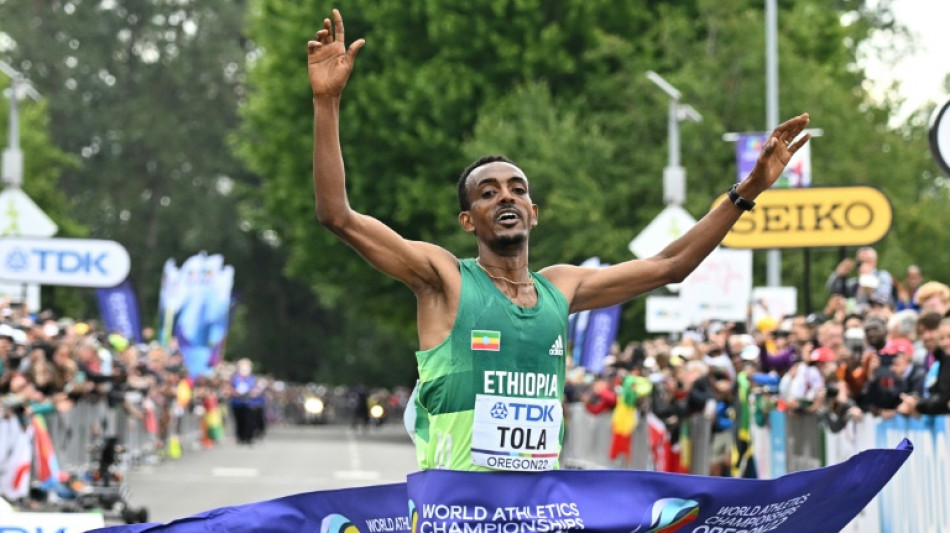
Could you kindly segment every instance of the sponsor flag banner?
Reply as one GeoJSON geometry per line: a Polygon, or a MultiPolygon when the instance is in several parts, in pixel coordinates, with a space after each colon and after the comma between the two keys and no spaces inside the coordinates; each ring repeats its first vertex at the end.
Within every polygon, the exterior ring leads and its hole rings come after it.
{"type": "Polygon", "coordinates": [[[93,530],[102,533],[210,533],[214,532],[245,533],[264,531],[279,533],[317,532],[322,533],[409,533],[411,529],[406,483],[304,493],[251,504],[215,509],[163,524],[155,523],[116,526],[93,530]]]}
{"type": "Polygon", "coordinates": [[[127,339],[136,343],[141,342],[141,331],[137,299],[134,291],[130,282],[127,280],[115,287],[96,290],[100,313],[105,327],[108,333],[117,333],[127,339]]]}
{"type": "Polygon", "coordinates": [[[616,305],[609,307],[592,310],[589,318],[584,337],[584,344],[580,364],[593,373],[600,373],[604,367],[604,360],[610,352],[611,346],[616,338],[619,326],[621,306],[616,305]]]}
{"type": "Polygon", "coordinates": [[[497,474],[432,470],[409,475],[408,488],[414,533],[437,533],[468,532],[495,533],[533,531],[584,530],[594,532],[676,532],[706,533],[732,531],[770,531],[774,532],[839,531],[880,491],[910,455],[913,446],[906,440],[894,450],[868,450],[834,466],[794,473],[775,480],[759,480],[680,475],[654,472],[609,470],[548,472],[543,474],[517,473],[497,474]]]}
{"type": "Polygon", "coordinates": [[[210,255],[203,252],[188,258],[179,269],[172,259],[167,260],[164,266],[161,284],[159,342],[168,347],[174,337],[183,354],[191,378],[209,374],[213,366],[222,359],[229,322],[234,278],[233,267],[224,264],[223,257],[218,254],[210,255]]]}
{"type": "Polygon", "coordinates": [[[31,436],[27,428],[23,427],[17,417],[0,418],[0,497],[14,501],[27,497],[30,491],[32,458],[31,436]]]}
{"type": "Polygon", "coordinates": [[[60,486],[59,474],[60,473],[57,456],[43,415],[34,414],[31,419],[31,424],[33,431],[37,476],[40,486],[46,489],[54,489],[60,486]]]}
{"type": "MultiPolygon", "coordinates": [[[[811,143],[806,143],[790,160],[782,174],[773,186],[775,188],[805,188],[811,186],[812,178],[810,151],[811,143]]],[[[736,144],[737,176],[737,183],[742,181],[750,174],[767,139],[767,134],[763,133],[739,134],[736,144]]]]}
{"type": "Polygon", "coordinates": [[[751,134],[740,134],[735,144],[737,165],[737,183],[743,181],[751,172],[754,167],[766,139],[768,135],[760,133],[753,133],[751,134]]]}
{"type": "MultiPolygon", "coordinates": [[[[576,313],[569,314],[568,336],[568,340],[572,347],[570,355],[575,362],[581,361],[583,356],[583,349],[585,333],[588,324],[591,311],[587,310],[576,313]]],[[[607,265],[606,263],[602,265],[600,261],[599,257],[591,257],[581,263],[580,267],[589,268],[600,268],[607,265]]]]}

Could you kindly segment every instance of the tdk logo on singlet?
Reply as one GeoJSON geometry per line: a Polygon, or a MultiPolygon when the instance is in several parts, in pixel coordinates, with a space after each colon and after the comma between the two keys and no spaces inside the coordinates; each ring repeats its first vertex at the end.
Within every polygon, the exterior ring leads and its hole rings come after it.
{"type": "Polygon", "coordinates": [[[508,418],[509,413],[513,411],[513,420],[518,421],[539,422],[554,421],[553,412],[555,405],[547,405],[543,406],[539,405],[509,402],[507,405],[502,402],[497,402],[490,410],[492,418],[501,420],[508,418]]]}
{"type": "Polygon", "coordinates": [[[497,402],[492,408],[490,412],[491,416],[496,419],[503,419],[507,418],[508,412],[507,408],[503,402],[497,402]]]}
{"type": "Polygon", "coordinates": [[[549,350],[549,354],[553,356],[564,356],[564,348],[561,335],[559,335],[549,350]]]}

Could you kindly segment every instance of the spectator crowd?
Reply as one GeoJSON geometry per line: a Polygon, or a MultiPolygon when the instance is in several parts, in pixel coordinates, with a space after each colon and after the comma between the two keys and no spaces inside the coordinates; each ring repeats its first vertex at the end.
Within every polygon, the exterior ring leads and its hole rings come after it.
{"type": "MultiPolygon", "coordinates": [[[[628,376],[647,378],[652,387],[637,395],[639,413],[661,420],[674,440],[680,435],[681,425],[692,416],[702,414],[712,422],[711,475],[746,475],[738,461],[748,444],[750,423],[764,424],[765,416],[773,408],[791,413],[814,414],[829,430],[840,431],[849,421],[866,417],[891,418],[898,414],[914,417],[947,414],[950,410],[950,287],[940,281],[927,281],[917,265],[908,267],[901,280],[878,267],[875,249],[863,246],[854,257],[842,260],[827,279],[828,300],[821,312],[761,318],[754,322],[707,321],[672,337],[659,337],[631,343],[622,348],[615,343],[602,371],[595,374],[578,367],[570,371],[564,401],[582,402],[590,414],[615,413],[627,388],[634,385],[628,376]]],[[[617,454],[611,445],[610,459],[617,454]]]]}
{"type": "Polygon", "coordinates": [[[239,405],[242,444],[262,437],[266,426],[265,399],[280,393],[281,383],[264,377],[253,380],[248,388],[249,361],[243,360],[238,364],[223,362],[205,376],[190,377],[174,340],[168,348],[155,341],[152,328],[142,331],[143,342],[133,342],[115,333],[104,332],[95,320],[79,321],[43,312],[34,315],[15,303],[0,300],[0,426],[0,497],[30,505],[32,500],[45,499],[50,495],[35,491],[37,483],[59,491],[66,479],[79,473],[67,471],[72,467],[86,467],[98,458],[76,465],[61,455],[58,461],[47,462],[46,452],[69,455],[73,450],[58,449],[63,442],[79,443],[76,437],[89,435],[88,444],[100,447],[109,441],[123,443],[121,432],[139,428],[147,441],[142,443],[143,460],[154,461],[180,456],[187,431],[187,446],[210,447],[225,438],[227,421],[235,419],[228,409],[239,405]],[[20,433],[30,435],[34,477],[27,495],[16,481],[15,441],[20,433]],[[98,410],[92,420],[86,415],[94,405],[98,410]],[[50,465],[62,465],[63,471],[50,471],[50,465]],[[115,420],[127,421],[120,428],[115,420]],[[50,475],[59,479],[43,479],[50,475]]]}
{"type": "MultiPolygon", "coordinates": [[[[607,452],[610,459],[630,458],[630,435],[637,423],[648,418],[664,426],[674,443],[688,420],[700,414],[711,422],[710,475],[752,475],[742,469],[751,424],[763,424],[770,409],[814,415],[830,430],[839,431],[851,420],[869,417],[919,416],[950,413],[950,287],[938,281],[927,281],[918,267],[911,265],[899,279],[878,267],[875,250],[866,246],[839,263],[827,280],[828,300],[821,312],[759,318],[756,322],[706,321],[682,332],[613,346],[601,372],[569,365],[564,402],[581,404],[590,414],[610,416],[614,437],[607,452]]],[[[200,444],[209,447],[226,437],[226,424],[241,445],[263,437],[268,422],[322,423],[340,417],[366,426],[372,406],[374,423],[400,416],[409,391],[359,396],[360,389],[331,391],[325,387],[296,386],[253,374],[251,361],[223,362],[205,377],[189,378],[180,350],[156,343],[152,329],[146,328],[139,343],[102,330],[94,321],[78,321],[44,312],[32,316],[19,306],[0,300],[0,413],[4,419],[67,415],[79,402],[103,402],[147,427],[157,455],[172,454],[184,412],[201,419],[200,444]]]]}

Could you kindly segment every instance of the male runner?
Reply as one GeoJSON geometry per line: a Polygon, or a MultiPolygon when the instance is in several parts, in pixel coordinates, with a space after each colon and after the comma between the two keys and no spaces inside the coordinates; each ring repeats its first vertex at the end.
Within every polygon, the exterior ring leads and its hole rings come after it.
{"type": "Polygon", "coordinates": [[[376,219],[352,210],[347,201],[343,160],[339,139],[340,98],[364,39],[345,46],[343,21],[337,9],[308,44],[308,67],[314,106],[314,179],[317,219],[376,268],[408,285],[416,296],[419,337],[416,442],[420,467],[477,470],[541,471],[556,468],[561,442],[562,416],[560,398],[563,391],[568,313],[614,305],[665,284],[683,281],[719,243],[744,211],[751,208],[754,199],[774,183],[790,159],[809,139],[808,133],[795,140],[810,121],[807,113],[781,124],[771,134],[751,174],[730,192],[731,199],[715,207],[690,230],[651,259],[629,261],[600,269],[561,264],[533,272],[528,268],[530,231],[538,222],[538,206],[532,203],[528,177],[511,161],[501,156],[484,157],[466,168],[459,179],[460,225],[477,238],[478,257],[461,260],[436,244],[407,240],[376,219]]]}

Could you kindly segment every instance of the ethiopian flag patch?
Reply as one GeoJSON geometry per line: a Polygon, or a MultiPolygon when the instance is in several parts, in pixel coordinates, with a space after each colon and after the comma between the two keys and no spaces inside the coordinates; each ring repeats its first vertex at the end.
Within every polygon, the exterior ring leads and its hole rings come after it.
{"type": "Polygon", "coordinates": [[[471,341],[471,350],[496,351],[500,351],[500,331],[476,330],[472,330],[471,341]]]}

